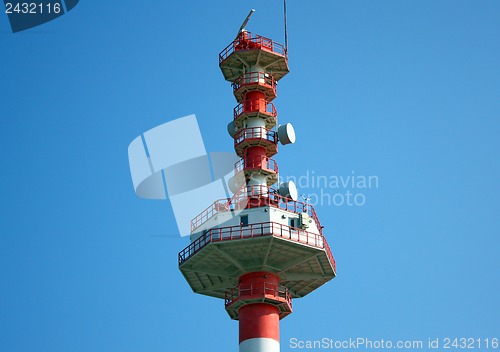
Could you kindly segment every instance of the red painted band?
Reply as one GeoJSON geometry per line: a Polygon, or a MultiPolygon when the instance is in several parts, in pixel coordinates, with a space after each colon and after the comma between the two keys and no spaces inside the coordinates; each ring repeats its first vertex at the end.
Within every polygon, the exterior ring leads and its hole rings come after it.
{"type": "Polygon", "coordinates": [[[263,303],[256,303],[250,304],[244,306],[239,309],[239,341],[240,343],[248,339],[255,338],[270,338],[279,342],[279,313],[278,308],[272,305],[263,303]]]}
{"type": "Polygon", "coordinates": [[[247,93],[246,94],[244,99],[248,101],[257,100],[261,100],[259,99],[265,100],[265,95],[263,92],[259,91],[251,91],[247,93]]]}
{"type": "Polygon", "coordinates": [[[261,283],[271,283],[277,285],[279,284],[280,278],[275,274],[267,272],[261,271],[257,272],[253,272],[246,274],[242,275],[240,278],[239,284],[241,285],[245,285],[261,283]]]}
{"type": "Polygon", "coordinates": [[[261,146],[252,146],[246,148],[246,153],[247,157],[254,158],[256,159],[260,157],[261,158],[266,157],[266,155],[267,153],[265,148],[261,146]]]}

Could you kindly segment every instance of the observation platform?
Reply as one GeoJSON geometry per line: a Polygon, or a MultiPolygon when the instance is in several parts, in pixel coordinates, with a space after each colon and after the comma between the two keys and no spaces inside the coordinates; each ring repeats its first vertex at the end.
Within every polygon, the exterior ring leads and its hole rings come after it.
{"type": "Polygon", "coordinates": [[[278,166],[275,160],[270,158],[266,156],[261,156],[248,156],[244,157],[238,161],[235,165],[235,177],[239,177],[236,175],[241,172],[244,172],[246,177],[249,177],[256,174],[256,173],[267,176],[267,182],[268,186],[272,185],[276,183],[278,179],[278,166]]]}
{"type": "Polygon", "coordinates": [[[289,198],[279,195],[275,189],[261,186],[247,186],[242,188],[230,198],[217,200],[191,220],[190,228],[192,233],[210,219],[220,213],[233,212],[237,210],[248,209],[255,207],[249,200],[258,199],[260,206],[268,206],[295,214],[306,213],[315,223],[320,234],[322,233],[322,227],[316,212],[313,206],[299,201],[295,201],[289,198]]]}
{"type": "Polygon", "coordinates": [[[276,132],[272,130],[266,129],[262,127],[254,127],[252,128],[248,128],[242,129],[237,132],[234,137],[234,147],[237,155],[243,158],[244,154],[244,150],[249,147],[258,146],[264,147],[266,151],[266,156],[270,157],[278,153],[278,137],[276,132]]]}
{"type": "Polygon", "coordinates": [[[275,99],[277,95],[277,85],[276,81],[273,76],[267,73],[263,72],[251,72],[240,75],[232,84],[234,96],[239,103],[244,99],[245,94],[252,91],[258,91],[263,92],[267,101],[271,101],[275,99]]]}
{"type": "Polygon", "coordinates": [[[288,289],[284,286],[276,284],[272,282],[258,282],[260,283],[240,284],[235,288],[227,292],[225,296],[225,304],[226,310],[232,319],[237,320],[239,317],[238,311],[242,306],[253,303],[266,303],[278,307],[279,317],[281,320],[292,312],[292,298],[288,289]]]}
{"type": "Polygon", "coordinates": [[[233,110],[233,114],[235,127],[239,129],[244,127],[246,120],[254,118],[262,118],[265,122],[265,128],[269,129],[274,127],[276,124],[277,111],[273,103],[270,102],[263,99],[258,99],[254,100],[248,100],[238,104],[233,110]]]}
{"type": "Polygon", "coordinates": [[[238,278],[243,274],[258,271],[263,271],[274,273],[280,277],[280,285],[287,289],[284,294],[277,291],[274,295],[285,299],[302,297],[313,291],[336,276],[336,264],[326,239],[320,234],[311,233],[304,230],[273,222],[237,226],[214,228],[209,230],[179,253],[179,267],[183,275],[194,292],[214,297],[226,299],[226,306],[235,301],[233,289],[238,285],[238,278]]]}
{"type": "Polygon", "coordinates": [[[251,67],[259,67],[272,74],[277,81],[286,75],[289,71],[286,48],[281,44],[270,39],[259,35],[252,36],[251,32],[242,32],[239,36],[222,51],[219,55],[219,65],[226,80],[232,82],[251,67]]]}

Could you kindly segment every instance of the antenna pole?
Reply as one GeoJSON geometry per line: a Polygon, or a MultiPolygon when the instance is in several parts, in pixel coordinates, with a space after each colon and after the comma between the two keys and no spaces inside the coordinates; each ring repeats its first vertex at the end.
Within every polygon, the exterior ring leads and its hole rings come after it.
{"type": "Polygon", "coordinates": [[[251,9],[251,10],[242,24],[239,29],[237,37],[245,28],[250,19],[250,18],[255,11],[255,9],[251,9]]]}
{"type": "Polygon", "coordinates": [[[284,26],[285,44],[285,50],[288,51],[288,42],[287,25],[287,11],[286,0],[284,0],[284,26]]]}

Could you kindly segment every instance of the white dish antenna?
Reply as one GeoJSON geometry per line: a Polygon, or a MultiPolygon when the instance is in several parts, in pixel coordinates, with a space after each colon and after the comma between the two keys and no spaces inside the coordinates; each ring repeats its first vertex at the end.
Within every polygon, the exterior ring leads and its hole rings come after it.
{"type": "Polygon", "coordinates": [[[284,197],[289,198],[294,201],[297,201],[298,197],[298,192],[295,184],[292,180],[287,182],[283,182],[279,184],[278,192],[279,194],[280,195],[284,197]]]}
{"type": "Polygon", "coordinates": [[[293,127],[290,123],[286,123],[288,124],[278,126],[278,132],[277,130],[279,142],[283,145],[291,144],[295,143],[296,139],[295,131],[293,127]]]}

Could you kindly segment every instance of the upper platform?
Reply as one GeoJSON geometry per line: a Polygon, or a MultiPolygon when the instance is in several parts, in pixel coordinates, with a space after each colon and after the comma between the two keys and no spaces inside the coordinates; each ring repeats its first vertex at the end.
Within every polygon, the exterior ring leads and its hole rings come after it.
{"type": "Polygon", "coordinates": [[[306,213],[312,220],[315,225],[318,232],[322,234],[322,227],[313,205],[304,203],[299,201],[295,201],[279,194],[276,189],[258,185],[241,187],[231,198],[217,200],[191,220],[191,234],[205,230],[217,226],[208,220],[219,216],[219,220],[226,218],[222,223],[227,220],[226,214],[232,217],[235,211],[237,212],[246,209],[254,208],[253,200],[258,199],[260,206],[267,206],[284,211],[294,213],[297,217],[302,213],[306,213]]]}
{"type": "Polygon", "coordinates": [[[252,67],[258,67],[272,74],[277,81],[286,75],[289,71],[287,53],[285,47],[281,44],[275,42],[268,38],[258,35],[252,36],[251,32],[243,32],[219,54],[219,65],[226,80],[233,82],[242,74],[246,73],[252,67]]]}
{"type": "MultiPolygon", "coordinates": [[[[280,283],[285,289],[283,298],[289,295],[293,298],[303,297],[332,279],[336,276],[336,264],[328,244],[323,235],[306,231],[301,229],[274,222],[266,222],[244,225],[213,228],[204,232],[204,234],[179,253],[179,267],[183,275],[194,292],[214,297],[228,299],[228,295],[238,284],[238,279],[241,275],[257,271],[263,271],[274,273],[280,277],[280,283]]],[[[281,297],[277,287],[273,295],[281,297]]]]}
{"type": "Polygon", "coordinates": [[[234,291],[240,276],[251,272],[262,271],[276,274],[280,279],[280,287],[270,287],[268,291],[272,295],[268,298],[288,303],[289,298],[303,297],[336,276],[336,264],[326,239],[322,233],[322,227],[312,205],[290,199],[280,195],[276,191],[263,186],[244,186],[229,200],[216,202],[195,218],[191,224],[192,232],[191,243],[179,253],[179,268],[194,292],[220,298],[226,298],[226,306],[238,307],[234,303],[239,299],[234,291]]]}
{"type": "Polygon", "coordinates": [[[233,92],[237,101],[240,103],[243,101],[246,94],[253,91],[258,91],[263,93],[267,101],[271,101],[276,98],[277,94],[277,86],[276,81],[273,76],[267,73],[263,72],[248,72],[237,77],[232,84],[233,88],[233,92]]]}

